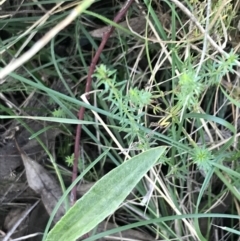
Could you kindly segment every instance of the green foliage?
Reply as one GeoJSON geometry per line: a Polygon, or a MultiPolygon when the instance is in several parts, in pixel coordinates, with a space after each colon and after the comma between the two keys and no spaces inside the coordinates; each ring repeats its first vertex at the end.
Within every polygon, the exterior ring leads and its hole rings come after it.
{"type": "Polygon", "coordinates": [[[205,71],[200,73],[201,76],[205,77],[205,85],[208,86],[214,85],[218,85],[221,80],[223,77],[224,76],[230,72],[233,73],[234,71],[234,66],[236,66],[236,62],[238,59],[239,58],[238,55],[233,52],[233,50],[231,50],[227,57],[225,56],[219,56],[218,55],[217,60],[211,60],[211,59],[207,61],[205,67],[205,71]]]}
{"type": "MultiPolygon", "coordinates": [[[[57,141],[57,158],[65,158],[66,164],[71,166],[73,161],[72,151],[76,124],[82,123],[82,136],[87,139],[87,147],[97,146],[99,156],[106,147],[110,149],[99,166],[103,169],[104,164],[119,165],[122,161],[122,156],[104,128],[93,118],[92,111],[99,113],[112,132],[118,143],[132,155],[139,150],[146,150],[155,145],[169,144],[168,153],[162,172],[156,181],[156,187],[162,188],[168,200],[159,197],[158,189],[154,187],[153,192],[154,196],[150,196],[148,205],[144,210],[131,202],[131,211],[126,206],[128,220],[136,220],[145,217],[150,220],[161,216],[171,219],[174,212],[178,209],[180,213],[191,212],[196,205],[196,195],[200,204],[202,198],[209,200],[208,209],[215,204],[210,192],[214,186],[210,176],[219,169],[226,179],[222,186],[223,191],[239,188],[239,178],[231,172],[239,172],[239,150],[233,152],[232,143],[215,147],[213,143],[202,140],[207,146],[192,148],[199,137],[199,128],[203,125],[210,130],[214,126],[221,131],[223,124],[215,119],[216,116],[222,120],[228,115],[228,121],[236,120],[235,106],[239,106],[239,87],[232,78],[238,56],[234,53],[237,47],[233,50],[224,49],[228,54],[221,54],[208,44],[203,62],[199,64],[199,60],[203,51],[202,46],[203,35],[197,26],[186,21],[188,17],[171,1],[165,3],[166,13],[161,19],[158,10],[162,7],[162,3],[158,4],[159,8],[155,8],[157,2],[145,0],[141,2],[154,26],[144,26],[146,30],[141,39],[134,36],[127,30],[128,35],[126,39],[121,34],[111,39],[113,48],[108,45],[101,54],[101,61],[107,65],[100,65],[94,74],[97,88],[96,94],[98,98],[95,105],[87,105],[78,99],[83,93],[85,82],[83,81],[89,69],[89,63],[98,46],[90,34],[89,27],[81,22],[94,22],[97,18],[105,25],[111,25],[112,21],[106,17],[112,18],[120,6],[116,0],[111,12],[105,5],[95,11],[94,7],[77,21],[72,22],[71,27],[63,29],[51,46],[47,45],[30,61],[11,75],[16,79],[8,79],[2,85],[0,90],[10,101],[4,103],[0,110],[5,113],[6,106],[11,102],[20,108],[25,105],[24,100],[34,91],[49,101],[46,106],[50,110],[39,112],[40,115],[53,114],[49,119],[34,116],[40,121],[53,121],[59,123],[69,137],[62,135],[57,141]],[[59,58],[54,52],[66,37],[70,37],[72,45],[66,49],[70,55],[59,58]],[[72,91],[66,92],[61,90],[57,92],[50,88],[53,79],[61,82],[72,91]],[[79,34],[90,41],[93,51],[85,51],[79,40],[79,34]],[[80,106],[86,107],[85,122],[78,121],[76,114],[80,106]],[[192,172],[196,173],[196,166],[205,177],[206,183],[200,183],[192,172]],[[201,185],[202,193],[191,189],[196,181],[201,185]],[[199,112],[210,116],[209,120],[204,115],[193,116],[199,112]],[[67,80],[71,80],[75,83],[73,88],[67,80]],[[222,94],[217,88],[221,82],[222,94]],[[222,84],[227,79],[229,86],[222,84]],[[213,151],[217,147],[221,151],[213,151]],[[110,69],[110,65],[117,69],[110,69]],[[194,115],[186,117],[189,113],[194,115]],[[210,144],[212,151],[208,150],[210,144]],[[168,209],[171,202],[172,208],[168,209]]],[[[25,43],[31,46],[34,42],[25,31],[42,15],[32,15],[34,19],[18,13],[14,16],[3,18],[0,24],[2,28],[12,34],[11,38],[3,42],[1,49],[11,50],[11,58],[2,55],[2,64],[10,62],[17,52],[23,55],[25,43]]],[[[212,1],[210,20],[215,22],[209,29],[209,34],[218,45],[224,41],[223,36],[231,35],[233,47],[236,43],[232,33],[237,24],[229,28],[229,23],[236,23],[237,18],[233,19],[234,11],[240,11],[232,2],[212,1]]],[[[184,235],[196,240],[205,240],[194,236],[194,223],[189,219],[189,227],[180,219],[176,227],[176,220],[164,222],[164,228],[161,220],[143,228],[159,235],[160,240],[181,240],[184,235]]],[[[93,162],[97,149],[83,148],[82,157],[79,161],[78,168],[80,175],[78,181],[82,179],[94,181],[99,180],[99,167],[87,169],[93,162]]],[[[203,27],[206,27],[207,1],[188,0],[184,6],[189,9],[203,27]]],[[[98,202],[92,202],[88,214],[86,206],[79,216],[80,206],[70,213],[75,217],[80,219],[81,225],[90,225],[84,218],[100,216],[98,202]]],[[[41,27],[41,34],[54,27],[56,23],[65,18],[72,5],[65,3],[63,11],[56,11],[41,27]]],[[[107,198],[108,204],[116,199],[112,192],[106,194],[94,189],[99,196],[90,195],[94,199],[107,198]]],[[[137,187],[139,199],[149,191],[149,184],[142,180],[137,187]]],[[[118,182],[125,184],[124,179],[112,180],[112,189],[119,188],[118,182]]],[[[34,3],[30,5],[25,2],[21,6],[21,11],[30,10],[34,3]]],[[[7,112],[10,116],[21,112],[13,106],[7,112]]],[[[128,13],[129,20],[137,15],[135,6],[128,13]]],[[[32,134],[33,139],[47,130],[45,128],[32,134]]],[[[55,167],[58,176],[66,174],[55,167]]],[[[75,223],[71,223],[71,227],[76,228],[75,223]]],[[[87,204],[86,199],[79,202],[87,204]]],[[[233,133],[233,129],[224,126],[233,133]]],[[[205,128],[201,134],[203,140],[205,128]]],[[[50,158],[55,166],[55,159],[50,158]]],[[[10,126],[4,121],[4,126],[10,126]]],[[[202,214],[196,214],[196,219],[202,214]]],[[[49,148],[45,147],[47,154],[49,148]]],[[[233,198],[237,196],[232,192],[233,198]]],[[[41,5],[46,5],[42,0],[41,5]]],[[[232,207],[228,209],[236,211],[232,207]]]]}
{"type": "Polygon", "coordinates": [[[214,158],[214,157],[208,149],[204,147],[196,147],[194,150],[193,156],[192,157],[195,164],[197,164],[198,169],[199,169],[205,173],[205,174],[209,172],[211,170],[212,166],[210,163],[214,158]]]}
{"type": "Polygon", "coordinates": [[[113,213],[124,200],[135,186],[146,173],[156,162],[163,154],[165,150],[165,147],[157,147],[159,148],[154,148],[140,154],[125,162],[107,174],[102,178],[68,211],[49,233],[45,241],[74,241],[91,230],[109,215],[113,213]]]}
{"type": "MultiPolygon", "coordinates": [[[[217,60],[208,60],[201,70],[197,76],[196,71],[193,66],[191,62],[187,61],[187,67],[184,67],[183,72],[179,76],[178,88],[175,92],[177,98],[177,102],[175,106],[179,111],[188,108],[189,110],[193,110],[198,109],[199,102],[199,98],[201,97],[203,92],[209,87],[213,85],[219,84],[219,82],[222,78],[224,76],[228,73],[234,71],[234,66],[236,66],[236,61],[238,60],[238,56],[232,51],[226,56],[219,56],[217,60]]],[[[183,65],[186,66],[186,64],[183,65]]]]}
{"type": "Polygon", "coordinates": [[[67,156],[65,157],[65,161],[66,163],[69,167],[73,165],[74,158],[74,154],[70,155],[72,156],[67,156]]]}
{"type": "Polygon", "coordinates": [[[233,73],[233,67],[236,66],[236,62],[238,59],[238,55],[233,52],[233,50],[231,50],[227,57],[223,56],[219,57],[219,61],[216,65],[216,69],[217,73],[222,75],[221,77],[225,75],[229,72],[233,73]]]}
{"type": "Polygon", "coordinates": [[[122,131],[128,127],[128,134],[124,137],[126,138],[130,136],[132,141],[137,136],[140,140],[141,145],[147,147],[149,143],[145,139],[145,135],[143,131],[142,133],[137,125],[142,124],[141,118],[144,113],[142,110],[145,106],[151,103],[152,94],[144,90],[140,90],[135,87],[135,88],[130,87],[130,88],[127,94],[125,90],[127,82],[126,80],[120,81],[117,80],[116,70],[109,70],[105,65],[101,65],[96,68],[96,72],[93,76],[97,78],[97,88],[104,84],[104,89],[100,95],[101,98],[109,103],[111,112],[121,118],[120,123],[122,131]]]}
{"type": "Polygon", "coordinates": [[[182,106],[186,106],[189,108],[191,108],[195,106],[198,102],[199,97],[204,89],[204,85],[200,82],[200,78],[196,76],[195,72],[193,69],[189,68],[189,70],[185,70],[179,77],[179,83],[180,89],[178,93],[177,91],[177,95],[178,99],[182,106]]]}
{"type": "Polygon", "coordinates": [[[149,105],[151,101],[152,95],[151,93],[144,90],[140,90],[137,88],[130,88],[129,93],[129,101],[137,110],[138,108],[140,109],[144,107],[145,105],[149,105]]]}
{"type": "Polygon", "coordinates": [[[55,109],[52,113],[54,117],[60,117],[58,118],[62,117],[65,118],[66,116],[66,114],[63,109],[59,108],[57,109],[55,109]]]}

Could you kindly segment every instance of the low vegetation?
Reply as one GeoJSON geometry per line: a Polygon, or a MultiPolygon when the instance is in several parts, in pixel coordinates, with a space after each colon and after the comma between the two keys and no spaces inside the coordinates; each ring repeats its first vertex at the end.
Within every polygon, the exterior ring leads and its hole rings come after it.
{"type": "MultiPolygon", "coordinates": [[[[0,96],[1,141],[0,154],[3,158],[0,162],[0,189],[9,191],[0,192],[0,230],[4,240],[9,240],[6,235],[14,238],[36,233],[30,240],[77,240],[110,240],[124,238],[130,240],[211,240],[234,241],[239,239],[240,155],[238,138],[240,126],[239,116],[240,76],[239,44],[240,34],[239,1],[187,0],[183,1],[173,0],[160,1],[152,0],[133,1],[127,12],[117,24],[113,20],[124,8],[125,1],[47,1],[1,1],[0,39],[1,43],[0,96]],[[24,232],[9,234],[13,227],[8,225],[7,217],[12,210],[33,205],[38,197],[45,207],[47,218],[35,229],[28,223],[24,232]],[[115,29],[100,52],[99,47],[111,24],[115,29]],[[73,188],[76,185],[95,184],[88,192],[73,188]],[[13,188],[21,182],[26,188],[18,194],[13,188]],[[10,69],[24,54],[27,58],[16,68],[10,69]],[[60,188],[63,196],[53,195],[56,185],[60,188]],[[37,161],[42,166],[25,166],[32,161],[37,161]],[[57,212],[60,205],[66,213],[64,217],[57,212]],[[91,77],[91,82],[87,82],[91,68],[95,71],[91,77]],[[100,53],[98,62],[94,64],[94,55],[100,53]],[[54,219],[56,212],[60,217],[54,219]],[[36,172],[33,177],[32,167],[36,172]],[[46,207],[46,202],[53,204],[46,207]],[[9,197],[11,191],[14,195],[9,197]]],[[[36,218],[31,221],[37,223],[36,218]]]]}

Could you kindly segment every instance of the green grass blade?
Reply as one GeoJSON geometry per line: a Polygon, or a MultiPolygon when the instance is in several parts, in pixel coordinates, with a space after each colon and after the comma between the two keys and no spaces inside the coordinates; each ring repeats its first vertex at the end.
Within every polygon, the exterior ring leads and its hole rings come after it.
{"type": "Polygon", "coordinates": [[[227,227],[216,226],[222,229],[223,230],[225,230],[229,233],[230,232],[234,234],[238,234],[236,235],[240,236],[240,232],[238,230],[227,227]]]}
{"type": "Polygon", "coordinates": [[[91,241],[98,240],[103,237],[111,235],[115,233],[121,232],[127,230],[151,224],[161,223],[174,220],[178,220],[194,218],[224,218],[240,220],[238,215],[225,214],[217,213],[205,213],[203,214],[190,214],[176,215],[158,218],[154,219],[146,220],[123,226],[119,227],[100,233],[97,234],[84,240],[85,241],[91,241]]]}

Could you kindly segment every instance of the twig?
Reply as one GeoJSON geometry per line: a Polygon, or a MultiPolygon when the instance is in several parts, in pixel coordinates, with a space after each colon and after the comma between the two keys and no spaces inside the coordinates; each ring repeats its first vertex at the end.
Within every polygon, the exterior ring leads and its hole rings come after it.
{"type": "Polygon", "coordinates": [[[24,212],[19,219],[14,225],[11,229],[6,235],[3,239],[2,241],[8,241],[11,236],[21,223],[27,216],[35,207],[40,201],[39,199],[38,201],[34,203],[31,207],[24,211],[24,212]]]}
{"type": "Polygon", "coordinates": [[[37,233],[35,233],[23,236],[19,237],[20,238],[13,239],[10,241],[15,241],[26,240],[30,238],[35,237],[41,235],[42,237],[43,233],[39,232],[37,233]]]}
{"type": "MultiPolygon", "coordinates": [[[[89,98],[87,94],[91,89],[92,78],[93,72],[94,74],[95,67],[103,50],[104,47],[110,36],[113,32],[115,28],[116,27],[112,26],[109,31],[104,34],[102,40],[102,41],[95,55],[92,60],[89,70],[87,80],[85,91],[87,98],[89,98]]],[[[72,182],[74,182],[77,177],[78,166],[79,152],[80,141],[82,125],[78,125],[76,131],[75,145],[74,152],[74,160],[72,178],[72,182]]],[[[135,0],[127,0],[124,5],[121,9],[116,16],[113,21],[116,23],[120,22],[123,17],[126,13],[129,8],[134,1],[135,0]]],[[[75,186],[72,190],[71,194],[71,198],[72,206],[76,201],[77,197],[77,187],[75,186]]],[[[81,107],[79,111],[78,116],[79,120],[83,120],[85,109],[84,107],[81,107]]]]}

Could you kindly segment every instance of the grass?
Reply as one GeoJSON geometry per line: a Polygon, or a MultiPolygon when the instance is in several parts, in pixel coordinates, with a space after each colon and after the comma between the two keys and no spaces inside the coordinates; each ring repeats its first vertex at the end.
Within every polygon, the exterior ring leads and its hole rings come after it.
{"type": "MultiPolygon", "coordinates": [[[[74,136],[75,124],[79,123],[76,113],[81,106],[86,106],[82,136],[82,144],[87,150],[82,157],[84,163],[80,171],[104,153],[99,169],[89,169],[86,175],[96,181],[100,180],[107,166],[120,166],[125,160],[153,147],[164,145],[168,147],[162,163],[157,165],[148,172],[148,178],[143,178],[136,187],[137,193],[136,199],[124,203],[122,216],[116,212],[116,220],[130,228],[142,224],[148,233],[160,240],[237,240],[239,233],[238,223],[235,219],[239,212],[239,146],[238,142],[239,130],[239,105],[238,58],[239,46],[235,44],[238,33],[236,28],[239,8],[238,1],[185,1],[184,8],[179,8],[181,3],[177,1],[169,1],[163,2],[145,0],[141,2],[147,18],[151,21],[136,32],[116,30],[117,34],[108,41],[108,45],[101,54],[99,64],[94,76],[90,102],[81,98],[92,57],[99,44],[99,39],[91,37],[90,31],[105,23],[110,23],[119,8],[117,1],[113,1],[111,7],[102,1],[98,1],[62,31],[20,68],[8,76],[1,86],[1,91],[11,102],[21,103],[35,91],[47,96],[57,108],[44,115],[30,117],[43,121],[60,122],[64,133],[68,148],[59,145],[62,158],[69,165],[73,152],[74,138],[69,142],[69,134],[74,136]],[[51,81],[54,77],[65,86],[64,94],[51,90],[51,81]],[[211,41],[198,29],[199,24],[204,30],[207,25],[211,41]],[[227,206],[222,205],[220,200],[229,195],[227,206]],[[79,39],[90,41],[84,47],[79,39]],[[190,21],[193,15],[198,25],[190,21]],[[211,12],[205,11],[211,3],[211,12]],[[210,225],[213,216],[215,225],[210,225]],[[149,178],[155,184],[150,185],[149,178]],[[186,9],[190,11],[191,17],[186,9]]],[[[30,29],[45,13],[29,16],[21,14],[1,19],[1,29],[8,33],[6,38],[2,38],[1,50],[2,56],[1,61],[3,67],[15,56],[20,56],[33,46],[37,39],[66,17],[77,2],[66,0],[64,4],[39,24],[30,29]]],[[[2,124],[6,124],[5,116],[14,119],[18,115],[14,107],[6,112],[6,102],[0,105],[2,124]]],[[[144,15],[135,3],[129,12],[128,18],[144,15]]],[[[44,148],[53,161],[59,180],[65,179],[46,147],[44,148]]],[[[35,2],[27,1],[21,5],[21,9],[37,7],[35,2]]],[[[49,5],[43,2],[41,6],[50,11],[49,5]]]]}

